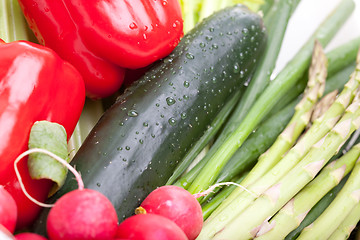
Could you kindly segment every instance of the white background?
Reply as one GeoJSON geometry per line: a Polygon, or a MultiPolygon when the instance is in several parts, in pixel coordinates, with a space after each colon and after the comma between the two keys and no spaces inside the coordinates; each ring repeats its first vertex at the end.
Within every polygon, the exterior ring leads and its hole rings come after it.
{"type": "MultiPolygon", "coordinates": [[[[329,14],[337,8],[335,7],[339,4],[340,0],[301,0],[298,6],[290,20],[284,38],[282,46],[274,73],[276,75],[293,56],[306,41],[309,37],[327,16],[329,14]]],[[[356,7],[352,14],[346,22],[326,48],[326,50],[331,49],[356,37],[360,36],[360,0],[354,0],[356,7]]]]}

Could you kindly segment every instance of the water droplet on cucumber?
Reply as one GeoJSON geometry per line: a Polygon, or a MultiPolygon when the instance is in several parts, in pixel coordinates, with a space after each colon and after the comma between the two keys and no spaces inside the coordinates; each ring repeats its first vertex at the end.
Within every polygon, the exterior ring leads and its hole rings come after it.
{"type": "Polygon", "coordinates": [[[167,105],[171,106],[172,105],[176,103],[176,100],[174,98],[170,97],[169,97],[167,98],[166,99],[167,105]]]}
{"type": "Polygon", "coordinates": [[[137,117],[138,116],[138,112],[135,110],[129,110],[127,114],[129,117],[137,117]]]}

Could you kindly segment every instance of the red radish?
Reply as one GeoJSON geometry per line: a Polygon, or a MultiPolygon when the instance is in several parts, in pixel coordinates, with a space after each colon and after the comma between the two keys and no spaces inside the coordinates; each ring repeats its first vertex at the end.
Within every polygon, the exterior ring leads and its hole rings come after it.
{"type": "Polygon", "coordinates": [[[46,240],[48,239],[40,235],[33,233],[27,232],[23,232],[25,233],[20,233],[16,235],[15,234],[15,239],[18,240],[46,240]]]}
{"type": "Polygon", "coordinates": [[[118,227],[117,231],[116,238],[134,240],[188,240],[184,232],[172,221],[162,216],[154,214],[139,214],[130,217],[124,220],[118,227]]]}
{"type": "Polygon", "coordinates": [[[52,153],[44,149],[33,148],[19,155],[14,164],[15,171],[24,194],[31,200],[41,206],[48,207],[52,207],[47,218],[47,232],[50,240],[113,240],[117,230],[118,222],[117,214],[115,209],[111,202],[104,195],[97,191],[89,189],[84,189],[84,185],[80,175],[74,168],[63,159],[52,153]],[[45,204],[39,202],[28,194],[21,180],[21,176],[17,168],[17,163],[25,156],[34,152],[43,153],[48,155],[61,163],[69,169],[74,175],[78,183],[78,189],[67,193],[58,199],[54,205],[45,204]]]}
{"type": "Polygon", "coordinates": [[[58,199],[54,206],[50,211],[47,220],[47,231],[48,235],[51,240],[71,240],[75,239],[100,240],[113,239],[117,228],[117,214],[111,202],[103,195],[95,190],[87,189],[78,190],[80,189],[69,192],[58,199]]]}
{"type": "Polygon", "coordinates": [[[137,212],[143,213],[144,209],[146,213],[151,213],[163,216],[173,221],[184,231],[187,236],[189,240],[195,239],[201,231],[203,223],[203,219],[201,206],[194,195],[193,195],[186,190],[182,188],[177,186],[163,186],[156,189],[149,194],[140,205],[141,207],[137,209],[137,212]]]}
{"type": "Polygon", "coordinates": [[[14,232],[16,226],[17,216],[18,212],[16,203],[15,201],[8,191],[2,186],[0,186],[0,224],[4,226],[6,229],[12,233],[14,232]]]}

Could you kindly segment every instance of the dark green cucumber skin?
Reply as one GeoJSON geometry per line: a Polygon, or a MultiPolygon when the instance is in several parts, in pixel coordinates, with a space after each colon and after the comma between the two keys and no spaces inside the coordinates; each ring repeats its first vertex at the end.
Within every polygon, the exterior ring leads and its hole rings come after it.
{"type": "MultiPolygon", "coordinates": [[[[261,55],[266,41],[266,33],[261,17],[242,6],[238,5],[219,12],[207,19],[186,35],[171,54],[156,65],[132,86],[107,110],[93,129],[71,162],[81,174],[86,188],[98,190],[110,199],[117,211],[120,220],[133,214],[135,209],[146,196],[150,192],[159,186],[164,185],[176,166],[194,142],[200,138],[218,112],[233,92],[244,84],[254,70],[258,59],[261,55]]],[[[64,185],[51,199],[53,201],[69,191],[77,188],[77,183],[70,173],[64,185]]]]}

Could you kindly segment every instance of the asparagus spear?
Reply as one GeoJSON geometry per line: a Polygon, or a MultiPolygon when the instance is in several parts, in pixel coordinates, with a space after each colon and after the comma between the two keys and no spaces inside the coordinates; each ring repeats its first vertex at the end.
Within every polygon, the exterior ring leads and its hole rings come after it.
{"type": "MultiPolygon", "coordinates": [[[[359,91],[352,104],[348,107],[344,115],[330,132],[323,138],[311,147],[310,151],[306,155],[298,164],[275,184],[268,189],[259,197],[249,207],[236,217],[223,229],[215,235],[214,239],[247,239],[255,237],[264,222],[271,217],[288,201],[308,183],[310,182],[329,160],[333,156],[356,129],[360,127],[360,93],[359,91]]],[[[304,238],[307,239],[314,239],[312,238],[304,238]]]]}
{"type": "Polygon", "coordinates": [[[193,193],[198,193],[208,188],[216,179],[222,168],[255,128],[269,112],[279,99],[290,89],[295,85],[297,81],[303,74],[307,68],[311,59],[311,55],[315,39],[325,46],[335,34],[340,26],[343,24],[354,8],[354,2],[351,0],[343,0],[337,8],[312,36],[309,40],[296,55],[286,66],[281,72],[269,85],[254,104],[244,119],[241,123],[215,152],[206,165],[200,172],[188,190],[193,193]]]}
{"type": "Polygon", "coordinates": [[[300,223],[305,217],[310,210],[324,195],[338,184],[352,169],[360,155],[360,144],[357,144],[347,153],[337,160],[332,162],[320,172],[318,176],[303,189],[291,200],[273,217],[268,225],[264,224],[257,235],[258,235],[257,240],[282,239],[286,237],[292,230],[299,226],[300,223]]]}
{"type": "Polygon", "coordinates": [[[347,180],[349,175],[347,175],[339,184],[330,191],[314,206],[306,216],[299,226],[286,236],[285,240],[295,240],[300,234],[302,230],[313,222],[317,217],[321,215],[321,214],[330,204],[344,185],[347,180]]]}
{"type": "Polygon", "coordinates": [[[360,219],[360,203],[358,203],[351,211],[346,217],[344,220],[338,227],[331,235],[328,239],[329,240],[343,240],[348,239],[351,233],[356,226],[360,219]]]}
{"type": "MultiPolygon", "coordinates": [[[[290,232],[285,238],[285,240],[295,240],[300,234],[303,229],[308,226],[315,221],[330,204],[334,199],[342,188],[346,182],[349,176],[349,174],[341,180],[339,184],[332,189],[309,211],[304,219],[297,228],[290,232]]],[[[350,150],[352,147],[360,142],[359,133],[359,128],[352,135],[347,142],[343,146],[337,154],[333,156],[333,159],[337,159],[350,150]]]]}
{"type": "Polygon", "coordinates": [[[360,198],[360,161],[357,162],[349,178],[339,193],[333,201],[317,219],[312,224],[305,228],[297,239],[301,240],[304,239],[327,239],[345,219],[355,206],[359,204],[360,198]]]}

